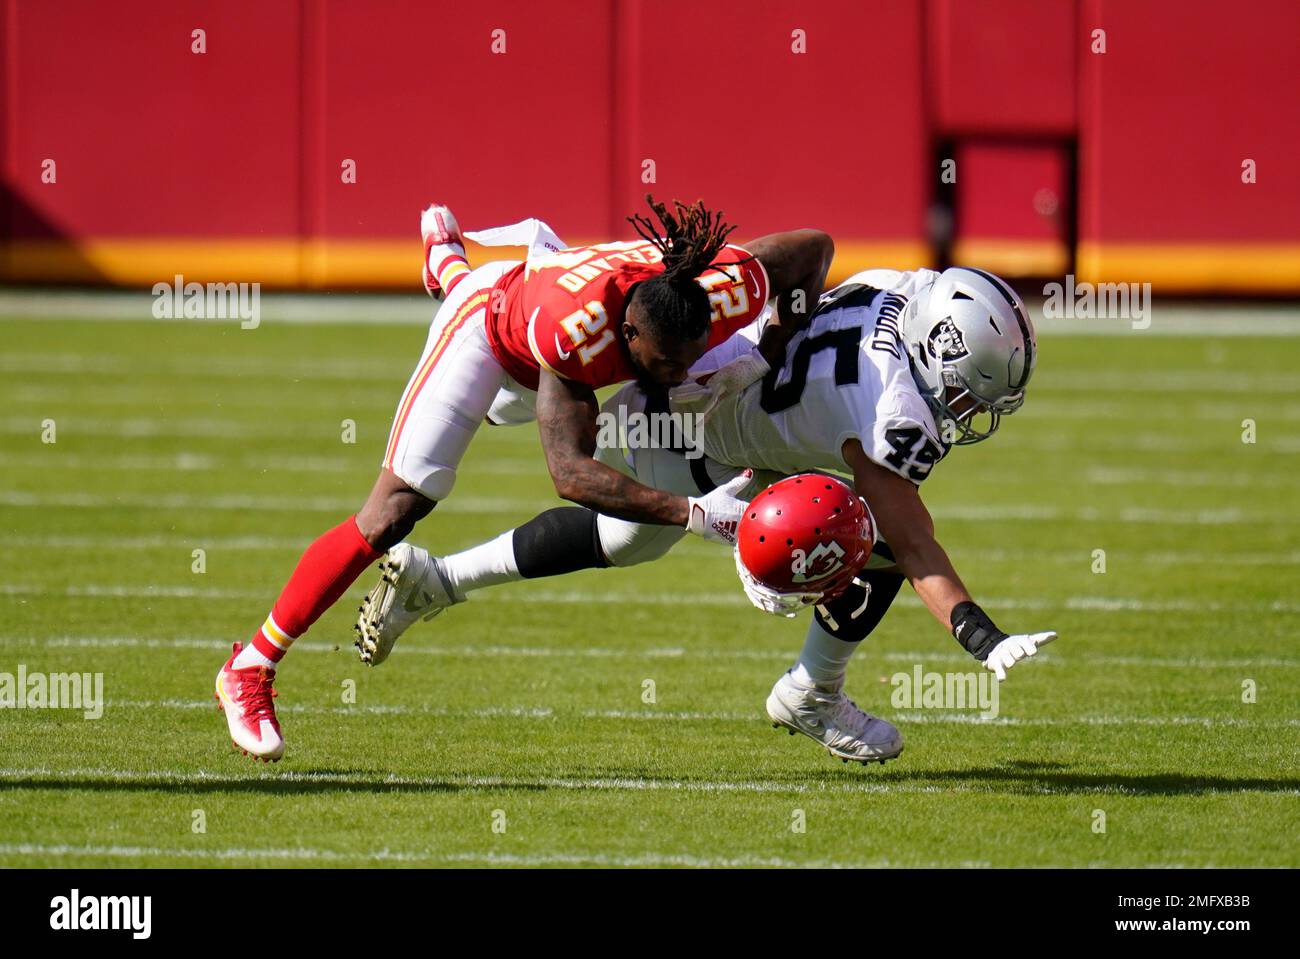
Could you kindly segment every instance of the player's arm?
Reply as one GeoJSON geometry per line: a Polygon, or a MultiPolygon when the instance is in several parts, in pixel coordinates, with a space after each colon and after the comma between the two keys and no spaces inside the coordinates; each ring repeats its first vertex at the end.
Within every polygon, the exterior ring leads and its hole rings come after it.
{"type": "Polygon", "coordinates": [[[545,459],[559,497],[606,515],[638,523],[682,526],[708,539],[735,543],[734,530],[745,504],[734,496],[750,479],[744,476],[700,498],[680,496],[649,487],[593,458],[596,450],[598,402],[590,386],[541,370],[536,410],[545,459]]]}
{"type": "Polygon", "coordinates": [[[1056,632],[1012,636],[998,629],[971,597],[935,535],[933,521],[914,484],[871,460],[858,440],[852,438],[844,443],[842,456],[853,472],[855,489],[869,505],[881,535],[894,554],[898,567],[935,618],[952,633],[963,647],[1003,679],[1008,668],[1024,656],[1034,654],[1038,647],[1056,638],[1056,632]]]}
{"type": "Polygon", "coordinates": [[[834,252],[834,244],[828,233],[814,229],[802,229],[766,235],[744,244],[744,248],[758,260],[767,272],[772,296],[776,299],[776,317],[765,328],[759,343],[760,353],[774,368],[783,362],[785,345],[794,334],[806,326],[823,290],[834,252]]]}
{"type": "Polygon", "coordinates": [[[972,600],[946,553],[935,537],[933,521],[914,484],[869,459],[859,440],[851,439],[844,444],[843,457],[853,471],[855,489],[869,505],[880,533],[891,549],[898,565],[928,609],[945,628],[949,630],[953,610],[960,604],[972,600]]]}

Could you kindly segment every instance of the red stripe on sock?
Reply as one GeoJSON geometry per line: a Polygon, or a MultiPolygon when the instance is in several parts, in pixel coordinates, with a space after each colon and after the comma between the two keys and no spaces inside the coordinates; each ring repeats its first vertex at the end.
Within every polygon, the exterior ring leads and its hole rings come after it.
{"type": "Polygon", "coordinates": [[[468,261],[462,247],[458,252],[454,252],[456,248],[453,246],[453,252],[444,257],[434,271],[435,275],[440,275],[450,266],[458,261],[465,264],[468,268],[468,261]]]}

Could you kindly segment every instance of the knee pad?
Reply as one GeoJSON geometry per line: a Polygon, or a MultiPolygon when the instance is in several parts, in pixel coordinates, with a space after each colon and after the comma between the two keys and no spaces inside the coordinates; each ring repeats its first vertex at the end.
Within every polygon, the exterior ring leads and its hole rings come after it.
{"type": "Polygon", "coordinates": [[[554,508],[543,513],[514,530],[512,542],[516,566],[523,578],[531,578],[558,575],[583,569],[603,567],[607,565],[600,551],[596,530],[596,514],[588,509],[573,506],[554,508]]]}

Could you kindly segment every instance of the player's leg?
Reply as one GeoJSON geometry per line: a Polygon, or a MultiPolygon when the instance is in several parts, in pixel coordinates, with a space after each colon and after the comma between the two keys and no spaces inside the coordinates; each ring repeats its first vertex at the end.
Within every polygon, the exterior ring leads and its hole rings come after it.
{"type": "MultiPolygon", "coordinates": [[[[630,566],[652,561],[665,555],[686,533],[684,528],[630,522],[598,514],[582,507],[557,507],[483,545],[438,559],[452,604],[464,601],[471,592],[505,582],[561,575],[583,569],[630,566]]],[[[701,495],[717,485],[704,471],[705,460],[695,472],[679,452],[662,449],[635,450],[629,472],[646,485],[684,495],[701,495]]],[[[716,472],[735,474],[736,469],[708,464],[716,472]]]]}
{"type": "MultiPolygon", "coordinates": [[[[398,408],[384,464],[412,488],[436,503],[448,495],[454,483],[458,466],[474,435],[488,416],[495,398],[509,378],[491,351],[484,329],[492,283],[515,264],[490,264],[472,272],[469,279],[447,299],[448,306],[460,302],[443,332],[432,331],[424,358],[398,408]]],[[[400,542],[391,545],[380,567],[380,579],[363,600],[356,625],[356,644],[362,660],[375,665],[386,658],[397,636],[418,617],[432,615],[430,589],[441,591],[441,581],[425,550],[400,542]]]]}
{"type": "MultiPolygon", "coordinates": [[[[687,533],[683,528],[627,522],[577,507],[561,507],[547,511],[527,523],[477,547],[434,560],[447,589],[439,599],[446,604],[462,603],[472,591],[517,580],[561,575],[586,568],[625,567],[652,561],[666,554],[687,533]]],[[[687,496],[700,496],[735,477],[741,470],[700,457],[688,459],[683,448],[647,447],[628,451],[601,449],[597,455],[602,462],[624,471],[647,486],[687,496]]],[[[625,416],[645,412],[655,403],[631,383],[603,404],[602,411],[612,414],[622,406],[625,416]]],[[[530,412],[504,389],[490,413],[494,422],[513,422],[530,412]]]]}
{"type": "MultiPolygon", "coordinates": [[[[410,608],[377,619],[363,604],[357,630],[367,639],[357,643],[362,660],[373,665],[383,661],[401,633],[419,618],[431,619],[449,606],[464,602],[471,592],[520,580],[556,576],[584,569],[635,565],[662,557],[686,534],[684,529],[659,525],[629,523],[573,506],[551,509],[485,543],[448,556],[437,557],[420,548],[405,543],[390,552],[383,571],[384,581],[413,600],[410,608]]],[[[681,450],[645,449],[633,451],[629,462],[607,451],[601,451],[603,460],[625,469],[645,484],[685,495],[699,495],[732,478],[739,470],[702,459],[687,460],[681,450]]],[[[509,380],[490,408],[489,421],[500,424],[531,420],[535,395],[509,380]]]]}
{"type": "Polygon", "coordinates": [[[843,760],[882,762],[899,754],[903,746],[901,734],[893,724],[863,711],[842,692],[849,659],[885,615],[905,578],[893,568],[875,569],[868,567],[842,596],[816,609],[797,663],[776,682],[765,705],[774,725],[807,735],[843,760]]]}
{"type": "Polygon", "coordinates": [[[245,647],[236,642],[233,653],[216,677],[216,697],[227,719],[232,740],[245,752],[265,761],[279,760],[285,745],[272,700],[272,686],[278,665],[295,640],[304,634],[370,564],[382,556],[386,547],[399,541],[435,505],[390,472],[382,471],[361,511],[317,538],[303,554],[263,624],[245,647]]]}
{"type": "Polygon", "coordinates": [[[444,301],[433,322],[422,357],[401,398],[385,454],[382,471],[361,511],[319,537],[304,553],[263,624],[247,647],[238,646],[217,675],[217,698],[226,715],[231,737],[240,748],[259,758],[276,760],[285,746],[272,701],[272,685],[278,664],[291,647],[334,603],[369,565],[396,543],[452,489],[458,464],[505,376],[482,333],[489,288],[507,265],[495,264],[473,283],[468,282],[444,301]]]}

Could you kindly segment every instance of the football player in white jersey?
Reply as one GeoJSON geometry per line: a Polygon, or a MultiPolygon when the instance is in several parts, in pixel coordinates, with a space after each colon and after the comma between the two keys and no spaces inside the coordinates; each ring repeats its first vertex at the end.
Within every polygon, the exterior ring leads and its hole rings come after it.
{"type": "MultiPolygon", "coordinates": [[[[903,750],[898,728],[859,709],[842,691],[848,662],[855,649],[881,620],[905,578],[938,621],[1001,681],[1010,667],[1056,637],[1054,631],[1012,635],[1000,630],[970,596],[937,539],[918,487],[951,447],[986,440],[1021,404],[1037,357],[1034,331],[1022,301],[1004,281],[980,270],[954,267],[943,272],[865,270],[822,296],[807,328],[791,338],[782,367],[770,370],[754,353],[761,320],[705,355],[692,370],[694,380],[667,397],[630,384],[604,405],[624,415],[676,411],[696,414],[701,423],[699,449],[629,449],[625,463],[640,482],[684,496],[731,491],[737,520],[749,497],[782,476],[814,469],[847,473],[873,514],[881,538],[869,564],[849,590],[817,607],[798,660],[776,683],[766,704],[772,722],[805,734],[845,761],[885,761],[903,750]]],[[[379,582],[362,605],[357,645],[365,662],[381,663],[402,631],[419,618],[430,618],[484,586],[590,568],[633,565],[662,557],[686,532],[681,528],[628,522],[575,507],[560,507],[471,550],[438,559],[407,543],[390,550],[379,582]]],[[[806,594],[782,596],[760,587],[742,571],[747,593],[762,609],[791,616],[808,598],[806,594]]]]}

